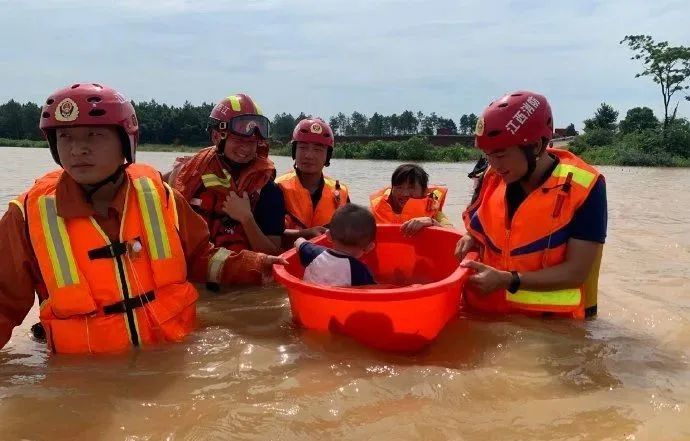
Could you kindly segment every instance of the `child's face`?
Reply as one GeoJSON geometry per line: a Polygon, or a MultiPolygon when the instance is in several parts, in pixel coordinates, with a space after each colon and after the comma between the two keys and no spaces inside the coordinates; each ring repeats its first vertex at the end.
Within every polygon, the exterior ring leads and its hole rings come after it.
{"type": "Polygon", "coordinates": [[[407,182],[400,185],[393,186],[391,190],[390,199],[392,199],[393,204],[399,207],[403,207],[407,201],[411,198],[420,198],[424,197],[424,193],[425,189],[417,182],[411,183],[407,182]]]}
{"type": "Polygon", "coordinates": [[[325,165],[327,158],[328,147],[322,144],[315,143],[297,142],[295,159],[297,168],[302,172],[312,174],[321,173],[325,165]]]}
{"type": "Polygon", "coordinates": [[[78,183],[86,185],[99,183],[113,174],[124,161],[123,146],[117,130],[114,126],[75,126],[77,127],[60,128],[56,129],[57,149],[61,164],[65,171],[78,183]]]}

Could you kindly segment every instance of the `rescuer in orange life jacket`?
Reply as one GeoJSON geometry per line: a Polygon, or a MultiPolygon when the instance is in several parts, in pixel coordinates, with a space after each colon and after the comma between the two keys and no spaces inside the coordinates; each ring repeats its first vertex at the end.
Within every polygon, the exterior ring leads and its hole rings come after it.
{"type": "MultiPolygon", "coordinates": [[[[98,84],[82,83],[59,90],[50,95],[42,109],[40,127],[47,139],[53,159],[61,168],[40,177],[26,193],[11,202],[8,210],[0,221],[0,248],[6,253],[0,267],[0,349],[8,342],[13,328],[22,322],[33,305],[35,291],[40,300],[40,320],[49,346],[56,353],[100,353],[125,351],[133,347],[181,341],[195,326],[197,291],[188,280],[203,281],[210,280],[220,283],[261,283],[263,275],[269,274],[272,264],[283,259],[247,251],[235,253],[211,245],[206,224],[191,208],[180,194],[163,182],[159,172],[146,165],[134,163],[139,136],[139,127],[134,108],[126,98],[115,90],[98,84]]],[[[42,326],[34,326],[38,335],[42,326]]]]}
{"type": "Polygon", "coordinates": [[[310,117],[299,122],[294,129],[292,137],[292,157],[296,162],[293,170],[277,178],[276,182],[281,188],[285,202],[286,213],[285,222],[286,227],[283,244],[287,247],[291,247],[293,242],[299,237],[310,239],[324,233],[335,211],[350,201],[348,187],[342,182],[324,175],[322,170],[330,164],[335,143],[332,128],[323,119],[310,117]]]}
{"type": "Polygon", "coordinates": [[[457,243],[456,254],[461,260],[472,248],[480,248],[480,262],[466,261],[462,265],[477,271],[471,277],[463,298],[469,309],[491,313],[520,313],[539,316],[554,315],[582,319],[596,314],[598,278],[607,225],[607,209],[605,179],[597,170],[569,151],[547,148],[553,133],[553,119],[550,105],[543,95],[527,91],[518,91],[502,97],[489,105],[477,123],[475,145],[486,154],[489,166],[483,175],[473,201],[462,215],[468,233],[457,243]]]}
{"type": "Polygon", "coordinates": [[[236,251],[245,249],[275,255],[280,254],[281,238],[285,229],[285,207],[282,193],[274,181],[276,173],[273,162],[268,159],[269,120],[261,114],[261,110],[252,98],[244,94],[235,94],[222,99],[213,109],[209,118],[208,131],[213,145],[202,150],[193,156],[177,159],[167,179],[171,186],[180,192],[208,224],[213,244],[236,251]]]}

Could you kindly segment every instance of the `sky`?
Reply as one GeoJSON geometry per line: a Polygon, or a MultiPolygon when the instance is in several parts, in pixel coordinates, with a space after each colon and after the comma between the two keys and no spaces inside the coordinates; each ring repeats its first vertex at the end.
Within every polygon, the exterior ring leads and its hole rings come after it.
{"type": "MultiPolygon", "coordinates": [[[[686,0],[552,0],[349,0],[345,1],[269,0],[0,0],[0,103],[10,100],[41,102],[54,90],[82,80],[110,85],[135,101],[154,100],[171,104],[213,102],[233,93],[245,92],[252,96],[268,115],[302,112],[328,117],[340,111],[390,114],[410,110],[436,113],[456,120],[464,113],[480,113],[489,102],[507,92],[526,88],[548,96],[558,128],[574,122],[578,129],[602,101],[613,105],[622,115],[633,106],[649,106],[659,116],[664,113],[659,87],[648,78],[634,78],[641,69],[640,62],[631,60],[632,51],[618,43],[627,34],[647,34],[675,45],[690,46],[690,3],[686,0]]],[[[690,102],[680,102],[679,115],[690,117],[690,102]]]]}

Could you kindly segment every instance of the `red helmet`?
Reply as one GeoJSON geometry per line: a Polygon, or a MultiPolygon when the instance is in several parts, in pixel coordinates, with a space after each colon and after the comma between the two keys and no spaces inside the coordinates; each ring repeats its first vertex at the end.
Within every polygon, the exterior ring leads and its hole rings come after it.
{"type": "Polygon", "coordinates": [[[487,153],[511,147],[534,143],[543,138],[551,140],[553,133],[553,122],[552,113],[549,103],[543,95],[527,91],[517,91],[506,95],[488,105],[477,122],[475,133],[475,146],[487,153]]]}
{"type": "Polygon", "coordinates": [[[128,139],[128,145],[123,145],[123,152],[127,162],[134,162],[139,138],[139,126],[134,107],[122,94],[106,86],[94,83],[79,83],[56,91],[50,95],[42,109],[39,126],[48,141],[51,153],[55,161],[60,164],[57,148],[55,129],[62,127],[69,127],[89,125],[113,125],[119,128],[124,138],[128,139]]]}
{"type": "Polygon", "coordinates": [[[227,97],[218,102],[211,112],[207,128],[209,132],[214,129],[220,132],[224,138],[229,132],[238,136],[242,136],[246,137],[251,136],[258,132],[259,137],[263,139],[269,139],[270,121],[266,117],[262,115],[260,107],[247,94],[235,94],[227,97]]]}
{"type": "Polygon", "coordinates": [[[316,117],[318,118],[310,118],[302,120],[298,123],[293,132],[292,139],[293,143],[299,142],[316,143],[324,145],[331,149],[334,147],[334,136],[331,128],[323,119],[316,117]]]}

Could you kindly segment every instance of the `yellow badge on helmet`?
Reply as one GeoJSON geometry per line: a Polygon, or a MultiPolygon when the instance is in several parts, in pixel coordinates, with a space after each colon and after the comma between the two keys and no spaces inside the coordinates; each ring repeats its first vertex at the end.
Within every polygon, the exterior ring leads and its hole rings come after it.
{"type": "Polygon", "coordinates": [[[311,133],[317,134],[321,134],[323,131],[323,129],[321,125],[317,123],[313,123],[310,128],[311,133]]]}
{"type": "Polygon", "coordinates": [[[55,114],[55,119],[59,121],[66,122],[70,122],[74,121],[78,118],[79,114],[79,110],[77,105],[75,101],[70,98],[64,98],[58,105],[55,114]]]}
{"type": "Polygon", "coordinates": [[[475,135],[478,136],[482,136],[484,132],[485,128],[484,118],[480,117],[477,121],[475,131],[475,135]]]}

